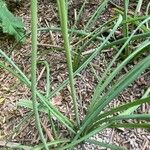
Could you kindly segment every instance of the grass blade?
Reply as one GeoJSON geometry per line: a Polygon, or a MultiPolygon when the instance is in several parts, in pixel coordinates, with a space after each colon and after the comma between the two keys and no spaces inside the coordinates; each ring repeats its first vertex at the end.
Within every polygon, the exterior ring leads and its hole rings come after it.
{"type": "MultiPolygon", "coordinates": [[[[128,115],[134,112],[140,105],[140,104],[137,106],[135,106],[128,109],[124,112],[119,115],[128,115]]],[[[143,98],[149,97],[148,96],[150,92],[150,86],[142,97],[143,98]]]]}
{"type": "Polygon", "coordinates": [[[98,7],[94,13],[92,15],[88,22],[87,21],[85,28],[84,26],[84,30],[91,29],[91,27],[96,21],[100,15],[107,5],[107,2],[108,4],[109,0],[103,0],[103,1],[98,7]]]}
{"type": "Polygon", "coordinates": [[[71,28],[70,39],[72,38],[73,32],[79,19],[80,19],[80,17],[85,7],[87,1],[85,0],[84,1],[81,8],[80,9],[80,10],[76,18],[75,17],[75,21],[73,27],[71,28]]]}
{"type": "Polygon", "coordinates": [[[35,1],[31,1],[31,27],[32,46],[31,63],[31,87],[32,99],[33,109],[35,117],[35,123],[37,128],[42,142],[43,142],[44,146],[45,149],[48,150],[48,145],[47,147],[46,138],[45,140],[44,136],[40,122],[40,119],[38,111],[37,102],[36,92],[37,88],[37,80],[36,76],[37,64],[37,22],[38,24],[37,9],[38,4],[37,0],[33,0],[35,1]]]}
{"type": "MultiPolygon", "coordinates": [[[[112,30],[112,31],[105,40],[100,47],[98,47],[92,55],[83,63],[81,67],[80,66],[74,74],[76,74],[85,68],[89,63],[90,62],[94,59],[92,58],[95,58],[99,52],[100,51],[101,51],[103,46],[106,44],[109,39],[113,34],[119,26],[121,24],[122,20],[122,16],[119,16],[119,17],[113,29],[112,30]]],[[[73,141],[77,139],[78,139],[78,138],[87,125],[88,124],[83,124],[85,125],[82,125],[78,133],[78,135],[77,133],[73,141]]]]}
{"type": "Polygon", "coordinates": [[[98,100],[97,107],[95,107],[95,111],[92,112],[88,114],[88,118],[87,115],[83,121],[83,124],[80,130],[80,132],[82,131],[88,126],[93,123],[94,120],[95,122],[95,119],[108,103],[112,101],[113,99],[114,98],[124,89],[138,77],[144,70],[150,66],[150,56],[147,57],[137,65],[123,78],[117,83],[113,86],[109,92],[105,94],[101,100],[98,100]]]}
{"type": "Polygon", "coordinates": [[[131,128],[129,129],[134,128],[134,129],[137,128],[141,128],[150,129],[150,124],[144,123],[126,123],[122,124],[119,123],[115,124],[114,124],[109,127],[116,128],[131,128]]]}
{"type": "Polygon", "coordinates": [[[110,148],[112,150],[127,150],[124,148],[122,148],[113,144],[109,144],[107,143],[101,142],[94,140],[88,139],[90,140],[86,140],[86,142],[90,143],[88,144],[93,144],[98,146],[101,147],[110,148]]]}
{"type": "MultiPolygon", "coordinates": [[[[150,97],[148,97],[148,98],[136,100],[132,102],[125,104],[116,108],[114,108],[109,111],[107,111],[99,115],[97,119],[95,119],[95,122],[89,127],[88,128],[86,131],[89,132],[92,128],[96,128],[97,127],[106,119],[103,119],[109,116],[110,118],[113,114],[114,116],[114,113],[117,113],[125,110],[128,109],[133,108],[131,107],[135,106],[145,103],[150,103],[150,97]]],[[[124,115],[126,115],[125,113],[124,115]]],[[[120,114],[119,116],[121,116],[120,114]]]]}
{"type": "Polygon", "coordinates": [[[102,120],[100,119],[104,118],[108,116],[111,116],[115,113],[123,111],[134,106],[135,106],[145,103],[150,103],[150,97],[147,97],[147,98],[136,100],[132,102],[122,105],[116,108],[114,108],[99,115],[97,121],[95,121],[97,125],[98,124],[99,124],[98,120],[102,120]]]}
{"type": "MultiPolygon", "coordinates": [[[[141,23],[140,24],[136,29],[127,40],[123,45],[119,51],[115,56],[105,71],[102,76],[102,77],[97,86],[92,99],[92,102],[89,107],[89,110],[90,112],[92,107],[94,109],[93,105],[95,105],[95,102],[98,97],[105,88],[112,80],[115,76],[123,67],[125,65],[131,60],[130,57],[130,54],[128,58],[127,56],[127,59],[125,59],[111,74],[111,76],[110,74],[108,78],[107,75],[107,74],[113,64],[124,49],[130,41],[131,39],[141,26],[149,20],[150,20],[150,17],[146,19],[141,23]],[[102,81],[106,78],[105,82],[102,85],[102,81]]],[[[147,41],[143,43],[142,46],[144,45],[147,46],[149,41],[147,41]]],[[[142,50],[141,44],[138,50],[142,50]]],[[[134,52],[133,55],[131,55],[133,58],[134,52]]]]}
{"type": "MultiPolygon", "coordinates": [[[[68,140],[55,140],[57,141],[48,142],[47,145],[48,147],[58,145],[56,144],[67,143],[70,141],[68,140]]],[[[36,146],[33,148],[31,149],[34,150],[42,150],[44,148],[43,144],[39,144],[41,145],[36,146]]]]}
{"type": "MultiPolygon", "coordinates": [[[[41,94],[37,91],[36,92],[36,93],[41,102],[48,108],[57,119],[61,122],[69,129],[74,133],[76,132],[73,129],[74,126],[73,125],[71,121],[56,109],[55,106],[53,106],[48,100],[47,102],[47,98],[46,98],[41,94]]],[[[10,58],[0,49],[0,53],[7,61],[8,62],[14,67],[14,69],[18,74],[19,79],[23,79],[21,80],[22,82],[25,81],[24,84],[26,84],[30,89],[31,87],[31,83],[30,81],[26,76],[10,58]]],[[[5,69],[6,67],[7,66],[3,67],[5,69]]],[[[8,69],[12,71],[10,68],[8,69]]],[[[13,73],[14,75],[14,72],[10,72],[13,73]]]]}
{"type": "Polygon", "coordinates": [[[28,83],[22,76],[17,73],[11,68],[7,66],[2,62],[0,62],[0,68],[2,68],[10,73],[15,77],[19,79],[21,82],[26,84],[27,86],[28,84],[28,83]]]}
{"type": "Polygon", "coordinates": [[[143,0],[138,0],[138,2],[135,12],[135,16],[136,16],[140,13],[142,4],[143,2],[143,0]]]}
{"type": "Polygon", "coordinates": [[[57,0],[58,7],[60,19],[62,32],[63,37],[64,41],[64,46],[66,53],[67,62],[69,75],[70,86],[71,90],[71,94],[73,102],[75,115],[76,116],[77,126],[81,125],[80,124],[80,122],[78,110],[78,105],[76,96],[75,83],[74,84],[73,69],[72,62],[71,51],[69,39],[68,34],[67,17],[67,12],[65,7],[66,5],[64,0],[57,0]]]}
{"type": "MultiPolygon", "coordinates": [[[[146,121],[150,121],[150,114],[131,114],[131,115],[121,115],[121,116],[115,116],[115,117],[112,117],[108,119],[109,121],[128,120],[128,119],[139,119],[139,120],[146,120],[146,121]]],[[[106,120],[107,120],[107,119],[106,120]]]]}
{"type": "Polygon", "coordinates": [[[89,138],[98,133],[99,133],[111,125],[112,124],[106,123],[108,124],[104,124],[100,126],[100,127],[96,129],[84,136],[78,139],[73,139],[71,143],[69,144],[67,144],[67,145],[57,149],[58,150],[65,150],[69,148],[72,148],[73,146],[78,144],[82,142],[87,140],[89,138]]]}
{"type": "MultiPolygon", "coordinates": [[[[29,146],[21,145],[20,143],[8,142],[8,143],[4,141],[0,141],[0,146],[2,147],[7,147],[12,149],[10,150],[15,149],[20,150],[18,149],[23,150],[32,150],[33,147],[29,146]]],[[[5,148],[3,148],[3,149],[4,149],[5,148]]]]}
{"type": "MultiPolygon", "coordinates": [[[[124,18],[123,16],[125,23],[123,25],[123,31],[124,37],[128,37],[128,25],[127,21],[128,15],[128,10],[129,0],[124,0],[124,18]]],[[[125,48],[125,56],[126,58],[129,54],[129,49],[128,44],[125,48]]]]}

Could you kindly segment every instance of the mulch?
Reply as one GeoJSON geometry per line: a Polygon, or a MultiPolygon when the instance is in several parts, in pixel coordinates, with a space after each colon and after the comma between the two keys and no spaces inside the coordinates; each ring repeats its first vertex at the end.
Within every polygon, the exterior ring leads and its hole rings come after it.
{"type": "MultiPolygon", "coordinates": [[[[17,79],[4,70],[0,69],[0,141],[2,141],[6,138],[9,138],[10,142],[35,145],[40,143],[40,139],[36,130],[33,116],[29,119],[18,128],[16,133],[12,134],[17,125],[31,112],[28,109],[17,107],[16,104],[20,99],[31,99],[31,91],[17,79]]],[[[50,45],[62,47],[61,37],[60,33],[55,33],[39,32],[38,36],[39,38],[39,49],[38,60],[46,60],[49,62],[51,71],[51,84],[53,90],[59,85],[59,83],[66,79],[68,75],[67,72],[66,62],[64,53],[60,51],[53,51],[49,49],[50,45]]],[[[129,150],[150,150],[150,135],[148,130],[140,129],[108,129],[103,132],[96,135],[93,138],[99,141],[104,141],[125,147],[129,150]]],[[[22,70],[30,77],[31,51],[31,37],[29,36],[24,44],[19,45],[12,50],[13,45],[15,44],[15,40],[13,38],[3,34],[0,37],[0,48],[11,57],[22,70]]],[[[76,86],[80,107],[81,105],[80,113],[83,118],[92,95],[92,93],[97,81],[91,70],[90,66],[89,66],[79,74],[76,79],[76,86]]],[[[109,107],[113,107],[141,97],[150,85],[150,69],[148,69],[131,85],[122,93],[119,96],[116,100],[111,103],[109,107]]],[[[59,20],[57,14],[56,4],[52,1],[43,0],[39,2],[39,20],[38,27],[57,27],[59,20]]],[[[54,105],[58,107],[59,110],[70,118],[74,117],[72,111],[72,104],[70,101],[69,87],[67,87],[53,97],[52,101],[54,105]]],[[[22,1],[18,4],[12,3],[8,3],[14,14],[21,16],[25,24],[26,31],[30,31],[30,4],[28,0],[26,1],[22,1]]],[[[114,54],[114,52],[110,50],[100,54],[93,60],[92,64],[96,71],[97,75],[101,75],[111,60],[114,54]]],[[[47,137],[50,140],[54,139],[51,133],[51,126],[44,113],[41,113],[41,122],[47,137]]],[[[38,90],[45,90],[45,77],[44,73],[45,69],[42,65],[38,65],[38,90]]],[[[103,150],[106,148],[101,148],[85,143],[84,145],[80,145],[75,149],[96,150],[103,150]]],[[[78,28],[81,28],[84,24],[86,13],[90,14],[93,10],[92,8],[96,7],[95,3],[92,4],[86,7],[85,16],[83,16],[78,28]]],[[[136,111],[139,113],[150,113],[150,105],[144,104],[136,111]]],[[[65,137],[69,135],[56,120],[55,123],[60,129],[61,137],[65,137]]],[[[129,64],[118,76],[122,76],[129,69],[133,67],[133,64],[129,64]]],[[[108,18],[110,12],[104,14],[104,20],[108,18]]],[[[70,15],[71,19],[73,14],[71,10],[70,15]]]]}

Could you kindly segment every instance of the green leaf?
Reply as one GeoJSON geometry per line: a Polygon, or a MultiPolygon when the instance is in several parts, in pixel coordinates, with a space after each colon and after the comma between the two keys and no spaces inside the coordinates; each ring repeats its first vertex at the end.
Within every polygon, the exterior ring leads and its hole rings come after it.
{"type": "MultiPolygon", "coordinates": [[[[146,121],[150,121],[150,114],[132,114],[132,115],[121,115],[121,116],[116,116],[116,117],[113,117],[108,119],[109,121],[128,120],[128,119],[139,119],[139,120],[146,120],[146,121]]],[[[107,119],[106,120],[107,120],[107,119]]]]}
{"type": "Polygon", "coordinates": [[[8,142],[4,141],[0,141],[0,144],[2,148],[1,149],[7,148],[6,147],[11,149],[12,150],[12,149],[23,150],[32,150],[33,147],[20,144],[21,143],[8,142]]]}
{"type": "MultiPolygon", "coordinates": [[[[7,8],[6,3],[2,0],[0,0],[0,26],[5,34],[6,33],[7,33],[14,36],[17,41],[20,41],[20,40],[24,35],[24,25],[22,21],[21,22],[21,18],[17,17],[14,16],[7,8]]],[[[22,42],[26,41],[25,40],[25,39],[24,37],[21,41],[22,42]]]]}
{"type": "MultiPolygon", "coordinates": [[[[36,92],[37,96],[39,97],[40,101],[53,115],[69,129],[74,133],[76,132],[73,129],[74,126],[70,120],[65,116],[51,103],[47,100],[47,98],[37,91],[36,92]]],[[[31,83],[30,81],[26,76],[11,59],[12,58],[9,58],[0,48],[0,55],[5,58],[5,61],[6,59],[8,63],[13,67],[14,71],[9,67],[6,67],[4,64],[0,65],[0,67],[4,68],[5,70],[9,71],[14,75],[17,77],[19,77],[20,80],[30,88],[31,88],[31,83]]]]}
{"type": "MultiPolygon", "coordinates": [[[[63,143],[66,143],[70,141],[66,139],[67,140],[58,140],[46,143],[48,144],[46,145],[50,147],[51,146],[52,146],[63,143]]],[[[34,150],[39,150],[43,149],[44,145],[43,144],[39,144],[41,145],[38,145],[31,149],[34,150]]]]}
{"type": "Polygon", "coordinates": [[[88,143],[96,145],[101,147],[110,148],[112,150],[125,150],[125,148],[120,147],[113,144],[109,144],[107,143],[101,142],[94,140],[93,140],[89,139],[91,140],[86,140],[87,143],[88,141],[88,143]]]}
{"type": "Polygon", "coordinates": [[[111,125],[110,123],[107,123],[102,125],[101,126],[96,129],[95,129],[89,133],[78,139],[74,138],[71,143],[57,149],[58,150],[66,150],[68,148],[74,147],[73,146],[78,144],[84,141],[85,141],[94,135],[103,131],[111,125]]]}
{"type": "Polygon", "coordinates": [[[116,128],[135,128],[133,129],[137,128],[141,128],[150,129],[150,123],[126,123],[122,124],[119,123],[115,124],[114,124],[109,127],[116,128]]]}
{"type": "Polygon", "coordinates": [[[97,121],[95,121],[95,123],[90,127],[88,127],[87,131],[89,132],[92,128],[92,130],[100,125],[101,123],[106,121],[108,119],[104,119],[109,116],[110,117],[115,113],[120,112],[125,110],[136,106],[144,103],[148,103],[149,105],[150,101],[150,97],[148,97],[144,99],[139,99],[134,101],[120,106],[112,109],[103,113],[99,115],[97,121]]]}
{"type": "MultiPolygon", "coordinates": [[[[119,15],[118,19],[115,25],[112,30],[112,31],[107,37],[103,43],[102,42],[101,46],[99,46],[96,50],[95,48],[95,52],[82,64],[83,65],[79,67],[74,74],[77,74],[75,73],[80,72],[80,70],[83,70],[89,63],[90,62],[94,59],[92,58],[95,58],[100,51],[101,51],[103,47],[114,33],[117,29],[121,23],[122,21],[122,16],[119,15]]],[[[88,125],[90,121],[88,123],[85,121],[83,121],[83,124],[80,129],[78,133],[79,134],[76,134],[75,138],[73,140],[74,142],[77,138],[78,140],[78,138],[83,131],[88,125]]],[[[65,84],[64,82],[63,84],[65,84]]]]}
{"type": "Polygon", "coordinates": [[[102,77],[97,86],[94,93],[93,97],[91,101],[93,102],[91,103],[88,111],[91,112],[91,108],[90,108],[91,106],[93,110],[95,109],[93,105],[98,105],[94,103],[96,102],[94,101],[97,101],[97,99],[101,94],[106,87],[110,84],[113,79],[125,65],[135,57],[142,49],[150,44],[150,41],[148,40],[144,41],[141,45],[140,43],[136,50],[123,61],[110,75],[106,78],[107,75],[109,70],[123,50],[127,45],[136,32],[140,27],[141,26],[149,20],[150,20],[150,18],[145,19],[137,28],[136,28],[131,35],[123,45],[117,54],[116,54],[111,62],[102,76],[102,77]],[[103,79],[105,82],[102,84],[103,79]]]}
{"type": "MultiPolygon", "coordinates": [[[[140,105],[136,105],[136,106],[129,108],[127,110],[120,114],[121,115],[128,115],[134,112],[140,105]]],[[[149,95],[150,91],[150,86],[146,91],[144,95],[143,94],[142,99],[145,98],[149,95]]],[[[149,101],[150,103],[150,100],[149,101]]]]}
{"type": "Polygon", "coordinates": [[[101,5],[98,5],[97,9],[96,9],[89,19],[89,20],[84,28],[84,30],[91,29],[92,26],[97,20],[100,15],[105,9],[109,1],[110,0],[105,0],[101,3],[99,4],[101,5]]]}
{"type": "MultiPolygon", "coordinates": [[[[33,110],[33,108],[32,101],[30,100],[25,99],[21,99],[17,102],[17,106],[19,106],[33,110]]],[[[47,114],[49,113],[48,109],[46,107],[42,106],[37,102],[37,107],[39,107],[39,111],[43,112],[47,114]]]]}
{"type": "Polygon", "coordinates": [[[139,99],[134,101],[120,106],[112,109],[110,111],[106,111],[106,112],[101,114],[98,116],[98,120],[100,120],[105,117],[112,115],[115,113],[123,111],[130,108],[144,103],[148,103],[149,105],[150,101],[150,97],[148,97],[144,99],[139,99]]]}
{"type": "Polygon", "coordinates": [[[61,1],[57,0],[58,9],[59,13],[60,23],[61,25],[62,35],[64,42],[64,47],[66,55],[67,64],[68,68],[69,78],[71,93],[71,94],[73,105],[74,110],[76,119],[77,126],[81,125],[80,124],[80,121],[78,109],[77,97],[76,94],[75,83],[73,73],[73,67],[72,63],[71,48],[70,43],[68,35],[68,28],[67,24],[68,20],[67,14],[66,7],[65,8],[66,4],[65,1],[61,1]]]}

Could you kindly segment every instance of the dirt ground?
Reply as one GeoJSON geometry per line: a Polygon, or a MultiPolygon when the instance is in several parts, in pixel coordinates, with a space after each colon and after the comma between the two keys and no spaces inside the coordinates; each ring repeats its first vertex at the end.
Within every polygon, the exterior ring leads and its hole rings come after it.
{"type": "MultiPolygon", "coordinates": [[[[21,99],[30,99],[31,95],[30,91],[26,86],[21,84],[20,81],[8,73],[1,69],[0,70],[0,146],[2,141],[7,137],[12,143],[33,144],[38,144],[40,141],[37,131],[35,127],[33,116],[20,126],[15,134],[13,134],[13,131],[20,122],[24,118],[29,114],[29,110],[24,108],[17,107],[15,103],[21,99]]],[[[59,47],[62,47],[62,44],[60,40],[61,35],[58,33],[53,33],[53,37],[49,32],[39,32],[38,39],[39,37],[39,53],[38,55],[40,60],[46,60],[50,63],[51,69],[51,79],[52,89],[55,89],[67,76],[66,62],[65,57],[63,52],[52,51],[48,50],[51,45],[59,47]]],[[[129,150],[150,150],[150,135],[149,131],[142,129],[108,129],[101,133],[96,135],[92,138],[125,147],[129,150]]],[[[16,41],[4,34],[0,34],[0,48],[12,58],[28,77],[30,77],[31,51],[31,37],[29,36],[24,44],[19,45],[12,50],[12,47],[15,45],[16,41]]],[[[85,112],[88,104],[91,98],[92,93],[97,80],[88,66],[86,69],[82,71],[80,75],[77,76],[76,81],[76,86],[79,100],[79,104],[82,105],[82,109],[80,111],[81,117],[85,112]]],[[[110,108],[118,105],[141,97],[144,93],[146,89],[150,86],[150,69],[148,69],[127,89],[122,93],[119,96],[114,102],[110,104],[110,108]]],[[[47,0],[39,1],[39,20],[38,27],[57,27],[59,23],[57,12],[54,1],[48,2],[47,0]]],[[[69,88],[67,87],[59,93],[52,99],[54,104],[58,107],[61,112],[65,113],[65,115],[72,117],[72,106],[70,102],[69,88]]],[[[9,6],[13,13],[21,17],[25,23],[25,27],[26,31],[30,31],[30,5],[29,0],[21,1],[19,4],[9,3],[9,6]]],[[[102,53],[93,60],[94,67],[96,70],[97,75],[101,75],[110,61],[113,56],[114,52],[110,50],[102,53]]],[[[45,76],[43,72],[45,68],[41,65],[38,65],[38,89],[40,90],[45,89],[45,76]]],[[[99,148],[87,143],[83,145],[79,145],[76,149],[97,150],[103,150],[106,148],[99,148]]],[[[46,133],[51,129],[49,122],[43,114],[41,114],[42,121],[41,121],[46,133]]],[[[146,113],[150,113],[150,107],[147,103],[138,109],[138,113],[144,112],[146,113]]],[[[94,3],[86,7],[86,11],[90,13],[95,6],[96,8],[96,3],[94,3]]],[[[133,64],[129,64],[120,75],[124,72],[133,67],[133,64]]],[[[62,134],[61,137],[68,135],[64,129],[60,129],[62,134]]],[[[109,10],[105,15],[105,19],[110,15],[109,10]]],[[[79,23],[81,28],[84,23],[84,15],[83,17],[83,22],[79,23]]],[[[71,19],[73,15],[71,11],[69,18],[71,19]]],[[[5,149],[1,146],[0,149],[5,149]]],[[[71,7],[75,10],[74,6],[71,7]]],[[[47,135],[50,140],[52,139],[47,135]]],[[[111,12],[111,7],[109,7],[109,8],[111,12]]],[[[136,61],[133,63],[137,63],[136,61]]]]}

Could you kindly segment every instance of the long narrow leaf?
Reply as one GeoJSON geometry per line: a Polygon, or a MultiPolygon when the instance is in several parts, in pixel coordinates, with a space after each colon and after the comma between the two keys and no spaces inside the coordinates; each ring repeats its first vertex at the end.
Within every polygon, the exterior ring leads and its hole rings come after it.
{"type": "Polygon", "coordinates": [[[71,94],[73,102],[74,110],[76,118],[77,125],[79,126],[80,124],[79,114],[78,110],[78,106],[76,94],[75,85],[73,74],[72,58],[71,54],[71,50],[68,34],[68,30],[67,21],[68,21],[66,8],[65,7],[65,1],[63,0],[57,0],[58,7],[60,19],[61,24],[62,34],[64,42],[64,48],[66,52],[67,64],[68,65],[69,79],[71,91],[71,94]]]}
{"type": "MultiPolygon", "coordinates": [[[[132,107],[128,109],[124,112],[119,115],[128,115],[134,112],[140,105],[139,103],[139,105],[132,107]]],[[[149,97],[148,96],[150,92],[150,86],[142,97],[143,98],[149,97]]]]}
{"type": "Polygon", "coordinates": [[[131,128],[129,129],[134,128],[134,129],[137,128],[141,128],[150,129],[150,122],[149,124],[147,123],[126,123],[122,124],[119,123],[115,124],[114,124],[109,127],[116,128],[131,128]]]}
{"type": "MultiPolygon", "coordinates": [[[[121,24],[122,20],[122,16],[119,16],[118,21],[117,22],[112,30],[112,31],[105,40],[100,47],[96,49],[96,51],[88,58],[89,59],[85,61],[82,66],[78,69],[77,70],[75,73],[75,74],[79,72],[81,71],[79,70],[81,70],[89,64],[89,61],[90,63],[92,59],[93,61],[93,57],[94,59],[99,52],[100,51],[101,51],[103,46],[106,44],[109,39],[113,34],[119,26],[121,24]]],[[[76,136],[75,136],[74,140],[78,139],[78,138],[87,125],[88,124],[85,124],[81,126],[80,130],[76,136]]]]}
{"type": "Polygon", "coordinates": [[[85,28],[84,26],[84,30],[86,30],[90,28],[92,28],[90,27],[94,24],[98,17],[100,15],[107,5],[107,3],[110,1],[108,0],[103,0],[103,2],[98,6],[96,10],[92,15],[88,22],[87,21],[85,28]]]}
{"type": "MultiPolygon", "coordinates": [[[[47,145],[48,147],[53,146],[64,143],[68,143],[70,141],[68,140],[55,140],[57,141],[48,142],[47,145]]],[[[33,148],[31,149],[34,150],[42,150],[44,148],[43,144],[39,144],[41,145],[36,146],[33,148]]]]}
{"type": "Polygon", "coordinates": [[[31,146],[26,146],[19,143],[9,142],[8,143],[4,141],[0,141],[0,145],[4,150],[7,146],[7,148],[11,148],[11,150],[13,149],[22,150],[32,150],[33,147],[31,146]]]}
{"type": "Polygon", "coordinates": [[[148,98],[136,100],[132,102],[125,104],[116,108],[114,108],[109,111],[107,111],[103,113],[98,116],[97,121],[95,119],[96,124],[94,124],[95,127],[97,123],[98,126],[100,124],[98,120],[100,120],[108,116],[112,116],[114,113],[121,112],[134,106],[135,106],[145,103],[150,103],[150,97],[146,97],[148,98]]]}
{"type": "Polygon", "coordinates": [[[111,125],[110,123],[106,123],[108,124],[104,124],[99,127],[86,135],[78,139],[76,139],[77,137],[74,138],[70,144],[68,144],[65,146],[59,148],[56,150],[65,150],[69,148],[71,148],[75,145],[77,145],[77,144],[87,140],[89,138],[96,134],[102,132],[100,131],[104,131],[104,129],[105,129],[111,125]]]}
{"type": "MultiPolygon", "coordinates": [[[[106,77],[107,75],[108,70],[109,70],[115,61],[124,49],[128,43],[129,43],[131,39],[141,26],[149,20],[150,20],[150,17],[148,18],[141,23],[140,24],[136,29],[131,35],[128,39],[123,45],[119,51],[115,56],[109,65],[106,70],[103,74],[102,77],[97,86],[93,96],[91,105],[90,107],[93,107],[94,110],[93,104],[94,106],[95,104],[95,102],[98,97],[105,88],[112,80],[116,75],[123,67],[124,66],[132,59],[130,58],[133,58],[135,53],[132,54],[134,55],[129,55],[127,59],[126,59],[113,71],[109,77],[107,77],[107,79],[106,77]],[[106,80],[102,85],[102,82],[105,78],[106,80]]],[[[144,45],[146,44],[146,46],[148,45],[148,41],[146,42],[145,41],[142,45],[142,46],[146,47],[144,45]]],[[[138,51],[142,50],[142,49],[141,44],[140,47],[136,50],[140,50],[138,51]]],[[[89,107],[90,112],[91,110],[89,107]]]]}
{"type": "Polygon", "coordinates": [[[104,142],[100,142],[95,140],[88,139],[90,140],[86,140],[86,142],[90,143],[88,144],[93,144],[98,146],[101,147],[110,148],[112,150],[127,150],[124,148],[122,148],[113,144],[109,144],[104,142]]]}
{"type": "MultiPolygon", "coordinates": [[[[37,95],[41,101],[49,110],[57,119],[61,122],[69,129],[74,133],[76,132],[73,129],[74,126],[73,125],[71,121],[60,112],[58,111],[56,107],[51,104],[52,103],[48,101],[46,97],[45,97],[37,91],[36,92],[37,95]]],[[[26,76],[10,58],[0,49],[0,53],[7,61],[9,63],[13,66],[15,71],[18,72],[19,78],[20,79],[22,79],[22,83],[25,79],[24,85],[25,83],[30,89],[31,87],[31,83],[30,81],[26,76]]],[[[7,68],[3,66],[4,70],[5,69],[7,68]]],[[[10,67],[8,71],[12,69],[10,67]]],[[[11,73],[13,73],[12,71],[11,73]]]]}
{"type": "Polygon", "coordinates": [[[122,120],[135,119],[143,120],[150,121],[150,114],[132,114],[130,115],[124,115],[112,117],[107,120],[111,121],[115,121],[122,120]]]}
{"type": "Polygon", "coordinates": [[[37,129],[40,136],[41,141],[43,142],[44,146],[45,149],[48,150],[48,148],[46,140],[43,133],[42,128],[40,121],[40,117],[37,105],[37,93],[36,95],[37,87],[37,79],[36,75],[37,67],[37,27],[38,19],[37,14],[38,4],[37,0],[33,0],[35,1],[31,1],[31,31],[32,43],[31,48],[32,46],[31,59],[31,94],[32,98],[33,110],[35,118],[35,124],[37,129]]]}
{"type": "Polygon", "coordinates": [[[112,87],[110,91],[104,95],[102,99],[98,101],[100,102],[98,103],[96,109],[95,107],[95,111],[90,113],[88,118],[84,119],[83,124],[81,128],[79,133],[82,132],[82,131],[96,120],[96,118],[99,114],[104,108],[104,107],[108,105],[108,103],[110,103],[113,99],[114,98],[120,94],[120,92],[124,89],[131,83],[146,69],[150,66],[150,56],[147,57],[132,69],[128,74],[112,87]]]}

